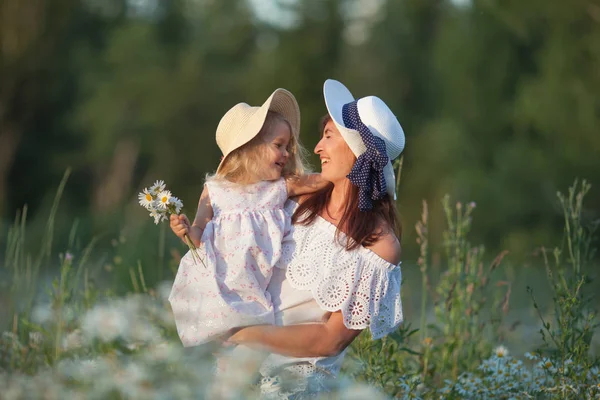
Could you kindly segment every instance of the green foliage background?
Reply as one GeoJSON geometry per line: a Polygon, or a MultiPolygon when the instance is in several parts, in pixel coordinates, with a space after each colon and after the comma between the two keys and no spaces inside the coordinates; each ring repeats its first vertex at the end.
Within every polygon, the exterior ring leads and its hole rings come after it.
{"type": "MultiPolygon", "coordinates": [[[[6,227],[18,209],[27,203],[33,238],[42,230],[53,193],[66,168],[73,168],[59,211],[79,219],[79,234],[86,239],[101,231],[105,245],[125,228],[138,246],[131,246],[131,258],[156,259],[155,237],[160,234],[134,201],[136,193],[156,179],[164,179],[193,214],[205,173],[213,171],[221,157],[213,137],[220,116],[238,101],[259,104],[277,87],[287,88],[297,96],[302,112],[302,140],[310,151],[318,140],[318,120],[325,112],[321,91],[325,78],[342,80],[357,97],[374,94],[384,99],[396,113],[405,130],[407,142],[398,203],[404,225],[404,259],[416,260],[418,253],[413,226],[418,219],[423,198],[429,202],[433,221],[443,221],[441,198],[448,192],[452,198],[478,204],[473,234],[493,252],[508,248],[514,260],[532,262],[531,252],[541,244],[556,243],[561,233],[561,211],[555,200],[556,191],[565,189],[576,177],[584,177],[593,184],[584,213],[589,220],[600,216],[600,95],[600,3],[578,0],[568,2],[477,0],[468,1],[430,0],[305,0],[289,1],[197,0],[56,0],[48,3],[31,0],[2,0],[0,34],[0,212],[6,227]],[[256,4],[268,14],[256,13],[256,4]]],[[[432,247],[441,242],[442,224],[431,223],[430,232],[432,247]]]]}

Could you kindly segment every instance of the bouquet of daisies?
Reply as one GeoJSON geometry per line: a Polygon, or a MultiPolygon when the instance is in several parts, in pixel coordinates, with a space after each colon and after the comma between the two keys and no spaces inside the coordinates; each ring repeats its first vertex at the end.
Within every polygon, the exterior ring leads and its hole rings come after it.
{"type": "MultiPolygon", "coordinates": [[[[161,180],[157,180],[149,189],[145,188],[138,196],[139,204],[147,210],[150,211],[150,215],[156,224],[169,219],[169,214],[174,214],[179,215],[183,207],[182,201],[178,198],[172,195],[170,191],[166,189],[165,183],[161,180]]],[[[199,261],[204,264],[197,251],[196,247],[187,234],[184,237],[187,244],[191,251],[195,262],[199,261]]]]}

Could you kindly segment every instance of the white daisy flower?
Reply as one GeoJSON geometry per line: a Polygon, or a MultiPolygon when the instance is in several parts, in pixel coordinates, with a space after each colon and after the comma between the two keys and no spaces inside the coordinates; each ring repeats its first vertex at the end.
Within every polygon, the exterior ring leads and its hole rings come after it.
{"type": "Polygon", "coordinates": [[[181,200],[174,196],[171,196],[169,200],[169,205],[173,205],[175,209],[175,213],[178,214],[180,213],[182,208],[183,208],[183,204],[181,200]]]}
{"type": "Polygon", "coordinates": [[[537,360],[538,358],[538,356],[534,353],[526,352],[525,355],[526,358],[530,360],[537,360]]]}
{"type": "Polygon", "coordinates": [[[163,180],[157,180],[151,187],[149,191],[152,195],[156,195],[161,192],[165,190],[165,184],[163,180]]]}
{"type": "Polygon", "coordinates": [[[142,193],[141,191],[138,195],[139,204],[145,208],[150,211],[153,207],[154,198],[147,188],[145,188],[142,193]]]}
{"type": "Polygon", "coordinates": [[[150,217],[154,218],[155,225],[161,222],[162,220],[166,220],[167,218],[164,212],[164,211],[159,210],[157,209],[153,209],[150,213],[150,217]]]}
{"type": "Polygon", "coordinates": [[[495,348],[494,352],[497,358],[504,358],[508,355],[508,351],[507,348],[501,345],[495,348]]]}
{"type": "Polygon", "coordinates": [[[170,199],[172,196],[170,191],[166,190],[163,190],[157,194],[157,197],[155,202],[156,208],[162,210],[166,210],[169,203],[170,199]]]}
{"type": "Polygon", "coordinates": [[[63,338],[62,343],[63,350],[67,350],[66,351],[79,348],[84,345],[84,340],[83,335],[80,329],[76,329],[71,332],[63,338]]]}
{"type": "Polygon", "coordinates": [[[86,339],[99,339],[104,342],[110,342],[120,337],[124,336],[128,328],[129,323],[128,319],[121,310],[109,305],[100,305],[87,312],[82,321],[82,331],[86,339]]]}

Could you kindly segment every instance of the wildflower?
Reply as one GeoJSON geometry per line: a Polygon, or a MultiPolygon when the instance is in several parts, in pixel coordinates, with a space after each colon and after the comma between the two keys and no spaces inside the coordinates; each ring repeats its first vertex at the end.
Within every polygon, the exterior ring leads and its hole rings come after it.
{"type": "Polygon", "coordinates": [[[157,209],[162,210],[166,210],[170,200],[171,196],[171,192],[167,190],[163,190],[157,194],[157,198],[155,202],[155,205],[157,209]]]}
{"type": "Polygon", "coordinates": [[[109,342],[124,336],[128,325],[128,320],[124,314],[115,307],[105,306],[98,306],[88,312],[84,317],[82,323],[82,329],[86,337],[90,339],[99,339],[104,342],[109,342]]]}
{"type": "Polygon", "coordinates": [[[423,345],[427,347],[431,346],[432,342],[432,338],[431,337],[427,337],[423,339],[423,345]]]}
{"type": "Polygon", "coordinates": [[[455,388],[460,395],[465,395],[469,392],[466,389],[466,388],[459,384],[457,384],[456,388],[455,388]]]}
{"type": "Polygon", "coordinates": [[[469,203],[469,208],[476,208],[476,203],[473,201],[469,203]]]}
{"type": "Polygon", "coordinates": [[[179,214],[180,213],[183,206],[183,204],[181,200],[174,196],[171,196],[169,199],[169,205],[173,206],[175,209],[175,214],[179,214]]]}
{"type": "Polygon", "coordinates": [[[151,187],[149,190],[149,193],[153,195],[157,195],[164,190],[165,190],[165,184],[163,180],[157,180],[151,187]]]}
{"type": "Polygon", "coordinates": [[[525,355],[526,358],[530,360],[537,360],[538,358],[538,356],[534,353],[526,352],[525,355]]]}
{"type": "MultiPolygon", "coordinates": [[[[150,213],[149,215],[154,219],[154,223],[157,224],[168,219],[168,214],[174,214],[179,215],[183,207],[182,201],[176,197],[174,197],[170,191],[166,189],[165,181],[159,180],[149,189],[145,189],[140,193],[138,195],[139,203],[147,209],[150,213]]],[[[205,263],[200,257],[194,244],[191,240],[188,235],[184,235],[184,239],[192,253],[195,262],[205,263]]]]}
{"type": "Polygon", "coordinates": [[[153,205],[154,199],[152,195],[147,188],[144,188],[143,192],[139,193],[138,196],[139,204],[143,207],[150,211],[152,209],[153,205]]]}
{"type": "Polygon", "coordinates": [[[70,252],[66,252],[65,255],[65,262],[71,262],[73,260],[73,256],[70,252]]]}
{"type": "Polygon", "coordinates": [[[542,362],[542,368],[548,372],[549,372],[552,374],[556,374],[558,371],[558,369],[554,366],[550,360],[546,360],[542,362]]]}
{"type": "Polygon", "coordinates": [[[69,350],[79,348],[83,346],[84,342],[82,333],[80,329],[75,329],[74,331],[70,332],[67,336],[63,338],[62,346],[64,350],[69,350]]]}
{"type": "Polygon", "coordinates": [[[135,323],[131,324],[130,331],[131,340],[148,343],[157,341],[160,337],[160,334],[157,328],[153,325],[146,323],[143,321],[136,321],[135,323]]]}
{"type": "Polygon", "coordinates": [[[503,346],[501,345],[495,348],[494,352],[497,358],[505,358],[508,354],[508,350],[503,346]]]}
{"type": "Polygon", "coordinates": [[[157,209],[155,209],[150,212],[150,217],[154,218],[154,223],[157,224],[161,222],[162,221],[167,220],[167,218],[165,214],[159,210],[157,209]]]}
{"type": "Polygon", "coordinates": [[[29,346],[32,347],[38,347],[43,341],[43,336],[41,332],[29,332],[29,346]]]}

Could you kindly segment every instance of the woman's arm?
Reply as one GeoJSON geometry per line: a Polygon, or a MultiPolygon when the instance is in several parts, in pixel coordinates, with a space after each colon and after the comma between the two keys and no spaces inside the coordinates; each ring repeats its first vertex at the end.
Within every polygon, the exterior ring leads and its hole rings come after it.
{"type": "Polygon", "coordinates": [[[338,355],[360,334],[361,330],[348,329],[344,324],[342,313],[338,311],[331,314],[327,322],[323,324],[306,324],[285,326],[259,325],[242,328],[235,333],[229,338],[228,342],[267,349],[267,351],[293,357],[328,357],[338,355]]]}
{"type": "Polygon", "coordinates": [[[288,195],[288,197],[293,197],[305,194],[312,193],[325,187],[329,182],[323,179],[319,173],[310,174],[295,176],[290,176],[285,179],[288,195]]]}

